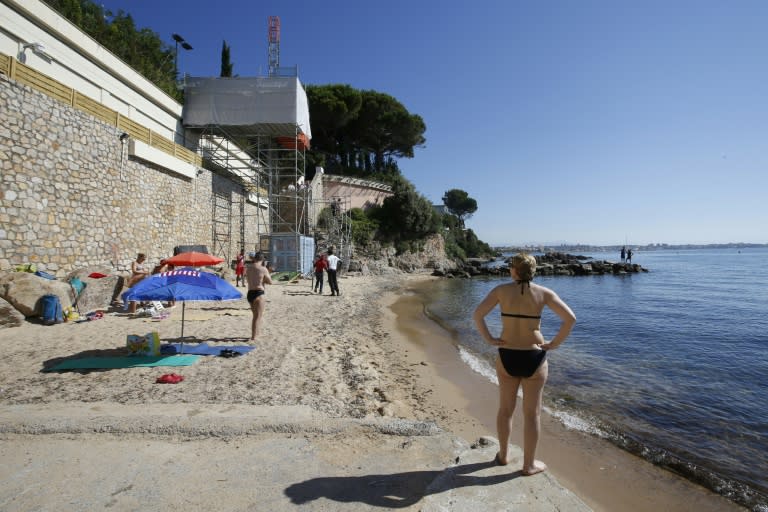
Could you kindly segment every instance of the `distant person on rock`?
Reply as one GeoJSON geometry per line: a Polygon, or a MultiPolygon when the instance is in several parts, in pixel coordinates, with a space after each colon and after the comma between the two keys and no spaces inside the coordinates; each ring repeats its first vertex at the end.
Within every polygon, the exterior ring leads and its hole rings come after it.
{"type": "Polygon", "coordinates": [[[518,389],[522,387],[523,396],[524,436],[522,475],[529,476],[546,470],[546,465],[534,458],[540,431],[540,420],[543,390],[548,374],[547,352],[558,348],[569,335],[576,321],[575,315],[553,290],[531,283],[537,266],[535,258],[527,254],[518,254],[511,261],[509,269],[514,282],[495,287],[476,308],[473,317],[478,330],[486,342],[499,348],[496,364],[500,396],[497,424],[498,437],[500,445],[495,461],[499,465],[509,464],[508,448],[513,416],[518,397],[518,389]],[[541,313],[546,305],[561,319],[561,325],[556,335],[547,343],[540,330],[541,313]],[[484,319],[497,305],[501,307],[502,329],[500,337],[492,336],[484,319]]]}
{"type": "Polygon", "coordinates": [[[621,262],[624,263],[626,258],[626,248],[627,247],[623,246],[620,252],[621,262]]]}
{"type": "Polygon", "coordinates": [[[632,257],[633,253],[631,249],[630,248],[627,252],[627,256],[626,261],[627,264],[631,264],[632,257]]]}

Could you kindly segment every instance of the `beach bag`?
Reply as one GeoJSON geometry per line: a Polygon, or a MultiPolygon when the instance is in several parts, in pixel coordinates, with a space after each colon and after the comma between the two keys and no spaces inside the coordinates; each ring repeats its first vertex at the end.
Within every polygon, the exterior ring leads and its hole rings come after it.
{"type": "Polygon", "coordinates": [[[21,264],[23,265],[18,265],[15,267],[15,271],[19,272],[23,272],[34,273],[38,270],[35,264],[21,264]]]}
{"type": "Polygon", "coordinates": [[[53,294],[48,294],[41,297],[42,315],[42,320],[45,325],[52,325],[57,323],[61,323],[64,321],[62,308],[60,300],[58,296],[53,294]]]}
{"type": "Polygon", "coordinates": [[[49,280],[54,280],[56,279],[54,275],[48,273],[40,270],[34,272],[35,275],[49,280]]]}
{"type": "Polygon", "coordinates": [[[127,335],[126,345],[131,356],[160,356],[160,340],[158,332],[151,332],[144,336],[133,334],[127,335]]]}

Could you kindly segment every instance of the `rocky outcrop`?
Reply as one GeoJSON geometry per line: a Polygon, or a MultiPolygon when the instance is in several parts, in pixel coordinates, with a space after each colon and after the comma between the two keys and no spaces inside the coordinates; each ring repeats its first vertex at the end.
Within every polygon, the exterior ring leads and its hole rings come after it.
{"type": "Polygon", "coordinates": [[[364,275],[369,274],[382,275],[401,272],[410,273],[425,271],[436,272],[443,274],[457,271],[460,267],[458,263],[446,256],[444,241],[441,235],[433,235],[424,241],[419,251],[399,253],[392,247],[383,247],[377,244],[373,244],[364,251],[355,251],[349,264],[347,272],[359,272],[364,275]]]}
{"type": "Polygon", "coordinates": [[[76,306],[82,314],[99,309],[108,309],[123,287],[124,277],[118,274],[109,275],[112,271],[105,267],[94,267],[76,271],[69,274],[65,280],[49,280],[28,272],[13,272],[0,275],[0,327],[13,327],[22,325],[25,319],[38,317],[43,313],[40,309],[41,298],[45,295],[52,294],[58,296],[63,309],[76,306]],[[75,291],[69,281],[76,277],[86,284],[75,301],[75,291]],[[107,275],[102,278],[87,277],[95,272],[107,275]]]}
{"type": "MultiPolygon", "coordinates": [[[[611,262],[604,260],[592,260],[588,257],[581,255],[574,255],[554,252],[536,256],[537,264],[536,275],[542,275],[587,276],[585,275],[622,274],[648,272],[648,270],[637,264],[611,262]]],[[[484,275],[507,276],[509,259],[500,264],[496,259],[493,263],[481,260],[468,260],[464,265],[463,269],[470,275],[484,275]]]]}
{"type": "Polygon", "coordinates": [[[124,282],[123,276],[117,275],[109,275],[102,278],[97,278],[83,277],[81,279],[85,286],[78,298],[77,303],[78,310],[83,314],[100,309],[108,309],[123,288],[124,282]]]}
{"type": "Polygon", "coordinates": [[[0,296],[26,317],[40,316],[40,299],[47,294],[53,294],[58,296],[63,308],[71,307],[73,300],[73,294],[69,283],[57,280],[50,280],[25,272],[13,272],[0,276],[0,296]]]}
{"type": "Polygon", "coordinates": [[[25,321],[25,316],[4,299],[0,298],[0,328],[15,327],[21,326],[25,321]]]}
{"type": "Polygon", "coordinates": [[[74,278],[78,278],[83,282],[85,286],[78,296],[76,304],[79,311],[82,314],[101,309],[108,309],[113,302],[119,295],[122,292],[127,275],[116,273],[109,267],[104,266],[100,267],[96,266],[81,269],[71,272],[66,278],[67,283],[74,278]],[[100,278],[88,277],[93,274],[100,274],[106,276],[100,278]]]}

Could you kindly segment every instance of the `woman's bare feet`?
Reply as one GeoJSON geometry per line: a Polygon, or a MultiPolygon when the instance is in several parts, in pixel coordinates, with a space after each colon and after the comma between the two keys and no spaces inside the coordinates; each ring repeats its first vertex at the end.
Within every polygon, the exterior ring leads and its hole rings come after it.
{"type": "Polygon", "coordinates": [[[542,472],[546,470],[547,468],[546,464],[538,460],[534,460],[533,464],[529,467],[524,467],[522,470],[522,474],[525,476],[531,476],[542,472]]]}
{"type": "Polygon", "coordinates": [[[497,452],[494,461],[497,465],[504,466],[506,466],[509,462],[506,458],[502,459],[500,452],[497,452]]]}

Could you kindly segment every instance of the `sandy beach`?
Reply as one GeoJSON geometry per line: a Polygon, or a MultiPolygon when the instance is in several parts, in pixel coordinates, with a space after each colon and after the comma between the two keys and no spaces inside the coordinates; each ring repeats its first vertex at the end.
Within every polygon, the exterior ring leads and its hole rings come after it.
{"type": "MultiPolygon", "coordinates": [[[[394,274],[383,276],[344,276],[340,281],[341,297],[313,294],[309,280],[268,286],[265,327],[252,352],[238,358],[204,357],[191,366],[56,372],[42,372],[63,359],[124,354],[126,335],[157,331],[164,342],[175,342],[181,333],[181,305],[176,306],[168,319],[154,321],[113,312],[98,320],[47,326],[32,323],[0,331],[0,341],[5,357],[0,360],[0,410],[3,414],[2,446],[40,442],[29,436],[30,412],[54,415],[85,407],[118,417],[127,411],[150,432],[154,416],[149,412],[164,409],[224,406],[242,411],[274,406],[293,407],[297,414],[319,415],[326,420],[374,421],[386,417],[433,423],[470,443],[483,436],[495,436],[496,387],[461,363],[449,334],[427,318],[413,287],[426,287],[433,278],[423,274],[394,274]],[[185,377],[180,384],[156,384],[156,377],[172,371],[185,377]]],[[[549,473],[594,510],[679,510],[724,511],[741,509],[720,497],[626,453],[601,440],[565,429],[556,419],[544,417],[539,457],[549,465],[549,473]]],[[[247,345],[251,317],[246,300],[227,302],[189,302],[186,307],[185,335],[215,346],[247,345]]],[[[336,460],[352,459],[366,447],[346,445],[339,439],[334,449],[336,460]]],[[[77,442],[105,443],[102,434],[78,431],[77,442]]],[[[519,445],[521,432],[515,431],[513,441],[519,445]]],[[[422,510],[418,502],[412,510],[422,510]]]]}

